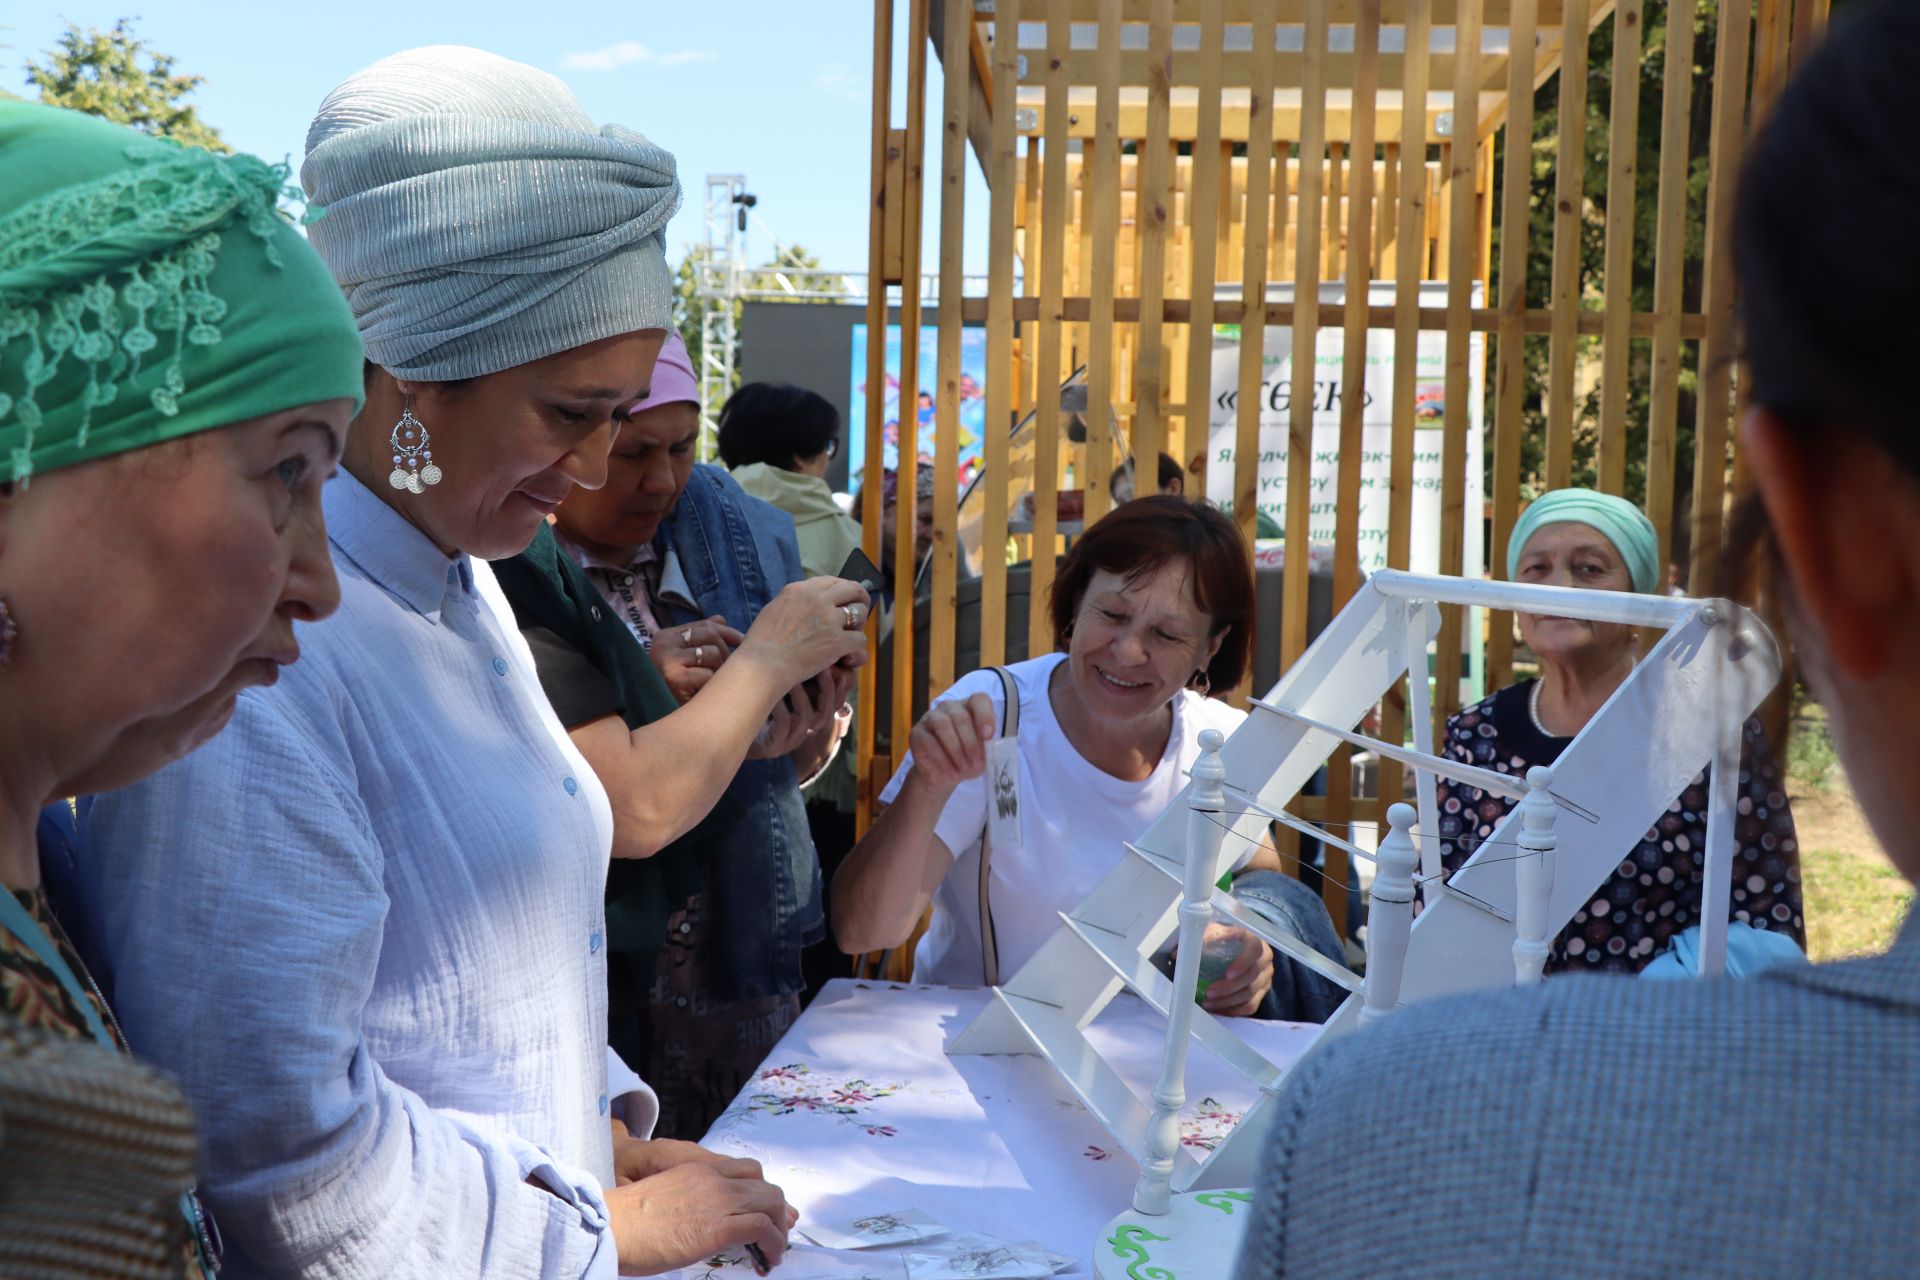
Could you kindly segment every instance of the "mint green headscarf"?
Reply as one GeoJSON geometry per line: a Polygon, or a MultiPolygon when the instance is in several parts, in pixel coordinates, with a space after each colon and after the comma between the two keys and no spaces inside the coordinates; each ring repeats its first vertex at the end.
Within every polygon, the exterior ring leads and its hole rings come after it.
{"type": "Polygon", "coordinates": [[[1623,498],[1587,489],[1569,488],[1551,491],[1531,504],[1515,525],[1508,543],[1507,578],[1514,579],[1526,542],[1543,526],[1558,523],[1573,523],[1590,527],[1605,536],[1619,552],[1629,571],[1635,592],[1646,594],[1656,591],[1659,577],[1657,534],[1650,520],[1638,507],[1623,498]]]}
{"type": "Polygon", "coordinates": [[[80,113],[33,104],[0,102],[0,480],[27,481],[28,476],[322,400],[362,397],[363,350],[350,311],[318,256],[275,208],[287,172],[245,155],[223,156],[147,137],[80,113]]]}

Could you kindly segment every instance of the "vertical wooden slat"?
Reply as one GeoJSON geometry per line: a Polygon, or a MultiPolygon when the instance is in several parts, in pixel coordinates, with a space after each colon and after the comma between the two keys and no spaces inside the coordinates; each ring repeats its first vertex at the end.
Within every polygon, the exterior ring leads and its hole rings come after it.
{"type": "Polygon", "coordinates": [[[1347,145],[1341,142],[1330,142],[1328,146],[1328,165],[1326,187],[1326,211],[1322,258],[1322,278],[1330,280],[1340,278],[1342,258],[1342,238],[1345,226],[1344,210],[1347,180],[1347,145]]]}
{"type": "MultiPolygon", "coordinates": [[[[1470,417],[1470,325],[1475,268],[1478,256],[1476,189],[1479,160],[1476,132],[1459,105],[1478,101],[1483,0],[1458,0],[1453,91],[1455,126],[1449,161],[1450,197],[1447,272],[1448,279],[1439,572],[1456,576],[1463,572],[1465,520],[1480,515],[1465,511],[1470,417]]],[[[1444,608],[1437,650],[1438,681],[1434,720],[1438,727],[1459,707],[1464,609],[1444,608]]],[[[1437,742],[1418,743],[1423,749],[1438,750],[1437,742]]]]}
{"type": "MultiPolygon", "coordinates": [[[[1533,68],[1529,57],[1511,57],[1507,82],[1508,106],[1504,154],[1499,283],[1492,519],[1488,561],[1494,578],[1506,578],[1508,541],[1518,517],[1521,451],[1526,426],[1523,415],[1526,376],[1524,322],[1527,301],[1528,227],[1532,176],[1533,68]]],[[[1489,617],[1488,686],[1499,688],[1511,682],[1514,622],[1509,611],[1497,611],[1489,617]]],[[[1511,49],[1533,49],[1537,28],[1537,0],[1513,0],[1509,28],[1511,49]]]]}
{"type": "Polygon", "coordinates": [[[939,311],[932,584],[929,639],[929,690],[944,690],[955,680],[958,540],[957,492],[966,180],[971,64],[964,52],[972,33],[972,6],[948,1],[943,12],[944,81],[939,269],[939,311]]]}
{"type": "Polygon", "coordinates": [[[1656,529],[1661,570],[1671,561],[1680,365],[1684,238],[1688,199],[1688,132],[1691,97],[1695,16],[1698,0],[1669,0],[1662,111],[1653,309],[1655,318],[1649,402],[1646,509],[1656,529]]]}
{"type": "Polygon", "coordinates": [[[1692,522],[1690,590],[1695,595],[1711,594],[1722,541],[1730,391],[1735,329],[1733,266],[1731,252],[1733,200],[1744,141],[1744,119],[1751,18],[1745,3],[1720,5],[1713,80],[1702,306],[1707,326],[1700,350],[1692,522]]]}
{"type": "Polygon", "coordinates": [[[891,755],[902,756],[912,723],[915,628],[913,618],[916,589],[917,473],[919,448],[918,401],[922,310],[921,283],[926,80],[930,0],[909,0],[906,91],[907,119],[903,148],[900,223],[902,230],[901,369],[899,383],[900,474],[897,487],[895,577],[896,624],[893,629],[893,673],[891,755]]]}
{"type": "Polygon", "coordinates": [[[1286,539],[1287,551],[1282,588],[1280,668],[1289,669],[1304,651],[1307,644],[1310,524],[1316,363],[1322,239],[1328,27],[1328,0],[1306,0],[1302,64],[1300,170],[1297,188],[1299,237],[1294,277],[1295,307],[1292,326],[1286,539]]]}
{"type": "Polygon", "coordinates": [[[1547,396],[1548,431],[1546,457],[1547,487],[1553,490],[1571,483],[1574,406],[1574,379],[1577,353],[1575,329],[1580,300],[1580,256],[1584,194],[1585,127],[1589,36],[1589,0],[1564,0],[1563,46],[1559,88],[1551,300],[1552,323],[1547,396]]]}
{"type": "Polygon", "coordinates": [[[1111,433],[1116,347],[1113,319],[1117,264],[1128,260],[1127,252],[1113,253],[1120,216],[1120,140],[1118,136],[1121,21],[1121,0],[1100,0],[1096,73],[1095,136],[1092,140],[1091,221],[1095,249],[1092,265],[1086,463],[1083,478],[1085,522],[1089,527],[1109,510],[1113,453],[1111,433]]]}
{"type": "Polygon", "coordinates": [[[1070,13],[1056,4],[1048,11],[1042,166],[1040,318],[1038,329],[1038,367],[1034,446],[1033,525],[1028,646],[1030,657],[1053,651],[1053,637],[1047,608],[1033,606],[1047,599],[1054,579],[1061,423],[1059,384],[1061,380],[1066,233],[1070,215],[1067,185],[1068,76],[1066,68],[1071,46],[1070,13]]]}
{"type": "MultiPolygon", "coordinates": [[[[998,0],[994,23],[990,164],[987,176],[990,190],[987,367],[984,461],[989,477],[1006,477],[1010,460],[1009,436],[1016,375],[1013,358],[1013,244],[1016,171],[1015,97],[1020,0],[998,0]]],[[[986,484],[983,518],[980,665],[1002,665],[1006,651],[1006,549],[1008,522],[1008,486],[1005,482],[986,484]]]]}
{"type": "MultiPolygon", "coordinates": [[[[1257,0],[1252,9],[1253,47],[1249,70],[1250,100],[1247,153],[1248,162],[1242,262],[1242,295],[1247,304],[1241,327],[1237,386],[1233,518],[1250,548],[1256,536],[1259,460],[1259,425],[1263,403],[1265,301],[1269,276],[1269,246],[1270,200],[1283,205],[1286,199],[1284,154],[1276,167],[1271,118],[1274,97],[1275,43],[1270,34],[1278,18],[1277,0],[1257,0]],[[1281,185],[1276,202],[1272,174],[1277,166],[1281,185]]],[[[1251,689],[1251,664],[1236,693],[1236,702],[1251,689]]]]}
{"type": "MultiPolygon", "coordinates": [[[[1196,136],[1193,146],[1188,222],[1192,233],[1190,289],[1191,320],[1186,333],[1186,377],[1180,397],[1185,407],[1175,456],[1184,467],[1193,455],[1204,452],[1212,394],[1213,321],[1218,270],[1217,222],[1221,211],[1221,94],[1224,29],[1224,0],[1200,0],[1199,93],[1196,136]]],[[[1136,491],[1149,492],[1147,479],[1158,465],[1152,455],[1141,454],[1136,491]]]]}
{"type": "Polygon", "coordinates": [[[1610,114],[1604,281],[1605,328],[1603,333],[1600,434],[1598,456],[1598,487],[1606,493],[1624,495],[1627,446],[1626,407],[1630,381],[1631,345],[1629,326],[1633,306],[1632,271],[1635,231],[1640,70],[1644,0],[1619,0],[1614,16],[1614,47],[1610,114]]]}
{"type": "Polygon", "coordinates": [[[1140,161],[1141,186],[1138,197],[1141,250],[1141,318],[1135,368],[1135,414],[1130,453],[1136,460],[1136,486],[1141,475],[1152,474],[1165,437],[1163,407],[1166,354],[1162,308],[1165,297],[1169,233],[1171,229],[1171,197],[1172,151],[1169,137],[1172,58],[1173,0],[1153,0],[1149,12],[1149,46],[1147,99],[1147,135],[1140,161]]]}
{"type": "MultiPolygon", "coordinates": [[[[1380,58],[1381,0],[1360,0],[1355,30],[1351,181],[1346,251],[1343,373],[1337,482],[1333,607],[1337,612],[1351,600],[1359,585],[1359,528],[1366,389],[1369,287],[1373,269],[1373,203],[1377,92],[1380,58]]],[[[1330,759],[1327,789],[1327,823],[1338,834],[1347,834],[1353,817],[1351,749],[1342,745],[1330,759]]],[[[1345,852],[1325,845],[1323,899],[1342,938],[1348,935],[1348,860],[1345,852]]]]}
{"type": "Polygon", "coordinates": [[[1400,147],[1398,141],[1386,141],[1382,147],[1383,156],[1382,177],[1378,199],[1374,243],[1373,273],[1379,279],[1392,279],[1396,277],[1399,179],[1400,175],[1400,147]]]}
{"type": "MultiPolygon", "coordinates": [[[[1405,570],[1410,564],[1414,434],[1414,405],[1417,369],[1419,287],[1423,274],[1427,193],[1426,134],[1431,41],[1430,6],[1416,2],[1407,13],[1401,121],[1398,226],[1396,231],[1394,360],[1388,532],[1388,566],[1405,570]]],[[[1390,691],[1383,717],[1383,734],[1391,744],[1403,741],[1406,729],[1405,704],[1390,691]]],[[[1380,764],[1380,821],[1384,830],[1384,809],[1401,795],[1402,769],[1386,760],[1380,764]]],[[[1415,658],[1411,679],[1426,680],[1424,654],[1415,658]]]]}
{"type": "MultiPolygon", "coordinates": [[[[876,285],[870,289],[866,317],[868,352],[865,417],[866,440],[862,512],[862,543],[866,554],[878,563],[881,557],[881,477],[883,466],[885,394],[887,381],[886,356],[887,290],[877,282],[884,280],[886,185],[889,144],[893,0],[874,0],[871,188],[869,214],[870,278],[876,285]]],[[[873,753],[876,729],[877,683],[874,664],[868,663],[859,668],[856,726],[856,833],[863,834],[871,819],[875,789],[873,753]]],[[[869,614],[865,631],[869,646],[878,648],[878,620],[869,614]]]]}

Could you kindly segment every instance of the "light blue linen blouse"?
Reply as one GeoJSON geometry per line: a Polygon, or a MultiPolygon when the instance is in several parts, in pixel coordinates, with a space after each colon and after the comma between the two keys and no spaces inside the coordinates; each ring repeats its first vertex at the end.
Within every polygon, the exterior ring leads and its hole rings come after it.
{"type": "Polygon", "coordinates": [[[304,654],[275,687],[244,692],[230,726],[201,751],[135,787],[95,800],[81,822],[84,907],[133,1049],[178,1076],[193,1104],[202,1134],[202,1190],[228,1241],[227,1277],[612,1277],[618,1260],[601,1187],[611,1184],[603,895],[613,827],[606,794],[553,715],[488,565],[446,555],[345,471],[326,486],[325,507],[343,598],[336,617],[298,631],[304,654]]]}

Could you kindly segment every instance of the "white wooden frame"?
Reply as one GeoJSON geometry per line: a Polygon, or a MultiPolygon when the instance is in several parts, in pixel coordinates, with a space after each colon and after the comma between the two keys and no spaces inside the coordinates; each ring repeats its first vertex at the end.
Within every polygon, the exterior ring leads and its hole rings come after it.
{"type": "Polygon", "coordinates": [[[1703,767],[1713,765],[1703,886],[1701,972],[1718,974],[1724,965],[1735,799],[1743,726],[1781,674],[1779,649],[1760,621],[1733,603],[1383,572],[1374,576],[1219,749],[1219,798],[1194,803],[1190,786],[1127,852],[1114,869],[947,1049],[951,1054],[1040,1052],[1129,1154],[1178,1192],[1251,1184],[1266,1126],[1260,1114],[1301,1060],[1360,1022],[1366,984],[1216,889],[1207,900],[1212,916],[1242,925],[1352,992],[1304,1055],[1283,1071],[1245,1044],[1214,1016],[1186,1001],[1172,1021],[1263,1091],[1239,1126],[1202,1162],[1181,1146],[1165,1168],[1164,1112],[1180,1081],[1162,1081],[1152,1110],[1086,1042],[1082,1030],[1125,987],[1166,1015],[1180,986],[1149,961],[1173,933],[1191,856],[1197,885],[1217,879],[1224,857],[1260,837],[1342,740],[1404,762],[1416,770],[1417,830],[1425,908],[1410,930],[1396,1003],[1509,985],[1526,973],[1535,942],[1557,934],[1703,767]],[[1434,756],[1426,654],[1440,624],[1439,604],[1582,618],[1666,632],[1548,771],[1540,771],[1534,805],[1516,807],[1448,883],[1440,879],[1435,778],[1441,775],[1522,801],[1527,782],[1434,756]],[[1412,748],[1375,741],[1350,730],[1410,669],[1412,748]],[[1515,926],[1525,859],[1505,852],[1510,845],[1537,856],[1526,877],[1539,899],[1526,903],[1526,938],[1515,926]]]}

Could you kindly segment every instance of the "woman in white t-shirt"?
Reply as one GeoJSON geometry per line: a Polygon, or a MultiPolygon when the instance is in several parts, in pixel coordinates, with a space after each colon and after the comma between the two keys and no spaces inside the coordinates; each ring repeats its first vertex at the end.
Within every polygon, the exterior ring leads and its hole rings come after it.
{"type": "MultiPolygon", "coordinates": [[[[1232,522],[1208,505],[1157,495],[1121,505],[1082,536],[1060,567],[1049,605],[1059,652],[1006,667],[1018,699],[1019,841],[995,840],[990,861],[990,903],[1000,976],[1012,976],[1058,927],[1058,912],[1075,908],[1184,786],[1204,728],[1230,733],[1245,715],[1206,695],[1237,684],[1249,658],[1254,578],[1246,546],[1232,522]]],[[[979,857],[987,819],[986,746],[1003,724],[1004,685],[994,670],[984,669],[963,677],[939,698],[911,732],[910,753],[881,796],[888,806],[834,877],[831,920],[840,948],[854,954],[901,945],[931,903],[932,922],[916,953],[916,979],[943,985],[982,982],[979,857]]],[[[1273,982],[1270,950],[1244,929],[1215,925],[1207,936],[1237,935],[1244,946],[1225,976],[1207,989],[1206,1008],[1243,1016],[1256,1010],[1273,982]]],[[[1262,848],[1246,866],[1280,867],[1276,855],[1262,848]]]]}

